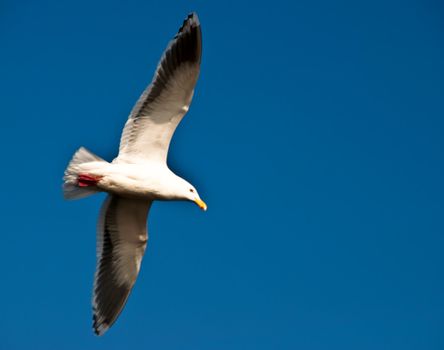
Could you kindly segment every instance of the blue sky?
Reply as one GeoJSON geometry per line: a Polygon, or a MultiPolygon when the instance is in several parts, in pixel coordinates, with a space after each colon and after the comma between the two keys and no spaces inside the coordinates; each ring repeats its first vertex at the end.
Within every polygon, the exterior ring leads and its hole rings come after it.
{"type": "Polygon", "coordinates": [[[444,219],[443,149],[444,113],[444,6],[438,1],[311,1],[297,2],[195,1],[5,1],[0,4],[0,85],[2,128],[1,146],[2,222],[0,349],[8,349],[298,349],[444,349],[444,219]],[[149,220],[150,240],[137,284],[121,317],[104,337],[98,338],[92,334],[90,300],[95,261],[95,224],[103,195],[72,202],[63,201],[60,188],[63,171],[75,149],[82,145],[110,161],[116,155],[120,133],[130,109],[150,79],[162,52],[190,10],[199,13],[203,34],[203,57],[201,74],[191,108],[175,135],[170,152],[170,166],[195,185],[210,207],[206,214],[190,203],[158,203],[152,208],[149,220]]]}

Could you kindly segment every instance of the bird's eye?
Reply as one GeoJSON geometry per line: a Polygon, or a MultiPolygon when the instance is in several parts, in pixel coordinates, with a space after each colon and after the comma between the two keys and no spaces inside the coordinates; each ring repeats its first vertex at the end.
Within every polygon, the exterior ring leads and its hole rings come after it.
{"type": "Polygon", "coordinates": [[[192,189],[188,190],[193,193],[194,193],[194,190],[192,189]]]}

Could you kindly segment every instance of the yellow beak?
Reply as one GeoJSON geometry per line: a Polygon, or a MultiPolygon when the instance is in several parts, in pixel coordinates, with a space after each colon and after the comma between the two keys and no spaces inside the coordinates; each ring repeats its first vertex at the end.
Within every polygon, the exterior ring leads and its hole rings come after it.
{"type": "Polygon", "coordinates": [[[200,208],[201,209],[205,211],[207,210],[207,206],[205,202],[200,199],[195,199],[195,202],[200,208]]]}

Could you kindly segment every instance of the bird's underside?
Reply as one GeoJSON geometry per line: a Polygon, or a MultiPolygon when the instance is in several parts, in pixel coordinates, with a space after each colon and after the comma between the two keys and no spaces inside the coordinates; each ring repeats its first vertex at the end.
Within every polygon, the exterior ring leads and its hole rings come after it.
{"type": "Polygon", "coordinates": [[[153,165],[152,169],[167,169],[166,160],[171,138],[179,122],[188,110],[199,74],[202,44],[200,24],[196,14],[192,13],[188,16],[162,56],[151,83],[141,96],[131,112],[123,130],[118,157],[110,164],[82,147],[76,152],[66,170],[64,178],[64,194],[66,199],[78,199],[102,191],[109,192],[102,207],[97,228],[97,262],[93,293],[93,327],[96,334],[102,335],[117,319],[125,304],[137,278],[148,240],[147,227],[147,216],[153,199],[184,199],[196,202],[202,209],[206,209],[206,205],[199,197],[196,190],[187,182],[171,173],[171,179],[161,171],[148,172],[153,179],[150,183],[144,176],[145,171],[132,172],[131,166],[136,165],[142,170],[147,163],[153,165]],[[131,169],[120,172],[110,173],[109,169],[131,169]],[[113,187],[116,183],[125,189],[121,192],[113,187]]]}

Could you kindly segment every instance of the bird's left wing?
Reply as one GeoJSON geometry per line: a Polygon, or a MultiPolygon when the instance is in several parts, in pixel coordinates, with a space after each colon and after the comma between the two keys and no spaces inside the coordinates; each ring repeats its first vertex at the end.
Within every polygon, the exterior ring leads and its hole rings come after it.
{"type": "Polygon", "coordinates": [[[93,293],[93,327],[96,334],[101,335],[115,322],[125,304],[138,275],[142,258],[145,251],[148,237],[146,225],[148,212],[152,201],[125,198],[109,194],[102,207],[97,230],[97,262],[93,293]]]}
{"type": "Polygon", "coordinates": [[[166,162],[170,141],[177,126],[187,111],[192,99],[195,85],[199,76],[202,44],[201,31],[199,20],[196,14],[192,13],[187,17],[182,26],[163,54],[151,83],[136,103],[127,121],[122,134],[120,143],[119,154],[115,162],[137,163],[148,161],[166,162]]]}

